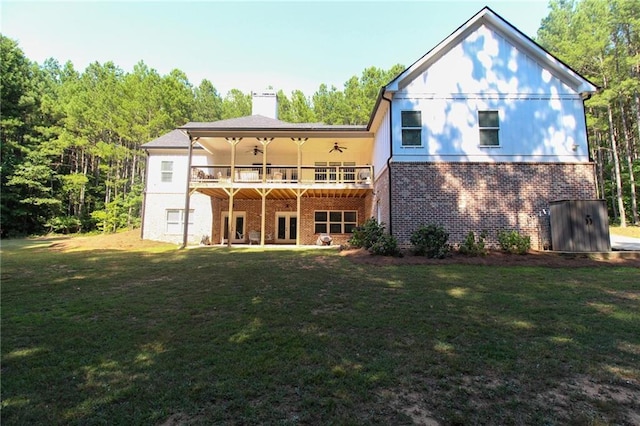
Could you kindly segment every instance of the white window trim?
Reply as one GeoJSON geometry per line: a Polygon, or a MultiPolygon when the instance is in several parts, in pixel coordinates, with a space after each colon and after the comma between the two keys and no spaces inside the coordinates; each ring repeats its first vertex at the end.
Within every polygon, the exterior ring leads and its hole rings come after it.
{"type": "Polygon", "coordinates": [[[478,119],[478,147],[484,149],[494,149],[502,147],[501,140],[501,129],[500,124],[502,120],[501,115],[499,110],[495,109],[484,109],[482,110],[478,110],[476,115],[478,119]],[[480,112],[494,112],[498,114],[498,127],[480,127],[480,112]],[[483,130],[498,130],[498,145],[485,145],[480,143],[480,135],[483,130]]]}
{"type": "MultiPolygon", "coordinates": [[[[166,209],[165,214],[165,231],[167,235],[179,235],[183,234],[184,230],[184,209],[166,209]],[[170,212],[178,212],[179,216],[178,221],[169,221],[169,216],[170,212]],[[171,231],[171,227],[176,227],[175,231],[171,231]]],[[[194,209],[189,209],[188,235],[193,235],[193,232],[190,231],[194,223],[193,219],[194,215],[194,209]]]]}
{"type": "Polygon", "coordinates": [[[353,224],[356,228],[358,225],[358,214],[357,210],[315,210],[314,213],[314,234],[349,234],[352,232],[345,232],[345,224],[353,224]],[[331,218],[331,213],[340,212],[341,216],[342,216],[340,224],[341,228],[341,232],[337,233],[331,232],[331,224],[336,224],[339,222],[332,222],[330,218],[331,218]],[[316,213],[327,213],[327,221],[316,221],[315,218],[316,213]],[[346,221],[345,223],[344,216],[345,213],[355,213],[355,221],[346,221]],[[316,232],[316,224],[322,224],[326,225],[326,232],[316,232]]]}
{"type": "Polygon", "coordinates": [[[160,171],[160,179],[161,183],[172,183],[173,181],[173,175],[174,161],[163,160],[162,162],[161,160],[160,171]],[[165,165],[167,165],[170,167],[167,169],[165,169],[165,165]],[[168,176],[168,180],[165,180],[165,176],[168,176]]]}
{"type": "Polygon", "coordinates": [[[411,149],[422,148],[424,147],[422,117],[422,110],[400,110],[400,147],[403,149],[411,149]],[[404,129],[411,130],[420,130],[420,145],[404,145],[403,141],[402,132],[404,129]],[[421,123],[419,127],[404,127],[402,124],[402,116],[403,112],[414,112],[420,114],[420,119],[421,123]]]}

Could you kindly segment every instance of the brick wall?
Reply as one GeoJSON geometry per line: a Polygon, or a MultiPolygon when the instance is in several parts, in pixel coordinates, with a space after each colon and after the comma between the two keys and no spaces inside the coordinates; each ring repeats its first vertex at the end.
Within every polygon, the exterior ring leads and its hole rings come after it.
{"type": "MultiPolygon", "coordinates": [[[[326,198],[305,197],[301,198],[301,214],[297,222],[301,232],[301,245],[315,244],[318,234],[314,234],[314,211],[319,210],[356,210],[358,214],[358,220],[361,224],[366,218],[371,209],[366,207],[368,198],[326,198]]],[[[280,200],[268,200],[266,202],[265,235],[276,236],[276,212],[296,212],[296,199],[280,200]]],[[[234,211],[246,213],[246,231],[261,230],[261,200],[239,199],[234,199],[234,211]]],[[[213,210],[212,241],[215,245],[221,242],[221,227],[220,222],[222,213],[228,212],[228,199],[213,199],[213,210]]],[[[334,244],[344,244],[350,238],[350,234],[332,234],[334,244]]]]}
{"type": "Polygon", "coordinates": [[[488,231],[488,243],[494,247],[497,242],[496,233],[501,230],[516,230],[531,237],[532,248],[541,249],[550,242],[549,216],[543,213],[543,209],[549,212],[549,201],[565,199],[596,199],[594,164],[522,163],[408,163],[392,163],[391,168],[393,233],[402,246],[408,246],[411,233],[422,224],[442,224],[450,234],[449,240],[453,244],[460,244],[470,230],[477,234],[483,230],[488,231]]]}
{"type": "Polygon", "coordinates": [[[381,172],[374,182],[374,193],[372,203],[372,208],[370,216],[376,218],[379,222],[384,223],[389,232],[390,218],[389,181],[389,169],[387,168],[381,172]]]}

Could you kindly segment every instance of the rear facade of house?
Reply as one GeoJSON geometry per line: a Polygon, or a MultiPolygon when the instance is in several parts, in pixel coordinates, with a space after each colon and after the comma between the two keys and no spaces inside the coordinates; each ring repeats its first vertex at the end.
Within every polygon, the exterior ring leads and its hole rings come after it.
{"type": "Polygon", "coordinates": [[[410,234],[423,224],[444,225],[453,243],[461,243],[468,232],[488,231],[488,242],[495,242],[498,230],[516,230],[531,237],[533,249],[546,247],[550,244],[549,203],[562,199],[596,199],[595,171],[589,155],[583,100],[598,89],[486,7],[381,89],[367,126],[328,126],[314,123],[294,124],[277,120],[274,92],[255,93],[253,116],[210,123],[190,123],[145,145],[149,155],[142,238],[165,241],[199,243],[205,235],[212,244],[316,244],[320,235],[329,234],[335,243],[346,243],[353,228],[371,216],[382,222],[403,247],[409,245],[410,234]]]}

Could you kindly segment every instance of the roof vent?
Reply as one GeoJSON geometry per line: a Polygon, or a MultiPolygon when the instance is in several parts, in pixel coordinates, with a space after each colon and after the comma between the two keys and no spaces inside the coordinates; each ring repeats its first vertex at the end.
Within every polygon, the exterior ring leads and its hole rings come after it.
{"type": "Polygon", "coordinates": [[[252,115],[261,115],[270,118],[277,119],[277,99],[276,92],[272,90],[263,90],[265,91],[252,92],[252,115]]]}

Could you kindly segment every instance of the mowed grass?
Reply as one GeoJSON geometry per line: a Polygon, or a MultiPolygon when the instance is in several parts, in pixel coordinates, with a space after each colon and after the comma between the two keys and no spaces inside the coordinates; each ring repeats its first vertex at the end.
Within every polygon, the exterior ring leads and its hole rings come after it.
{"type": "Polygon", "coordinates": [[[60,250],[46,241],[23,240],[2,242],[2,425],[49,424],[292,424],[640,424],[640,272],[630,267],[559,268],[450,265],[375,266],[354,264],[334,251],[201,248],[180,251],[168,246],[135,250],[60,250]]]}
{"type": "Polygon", "coordinates": [[[640,226],[635,226],[631,225],[626,227],[614,226],[610,226],[610,233],[613,234],[629,237],[640,238],[640,226]]]}

